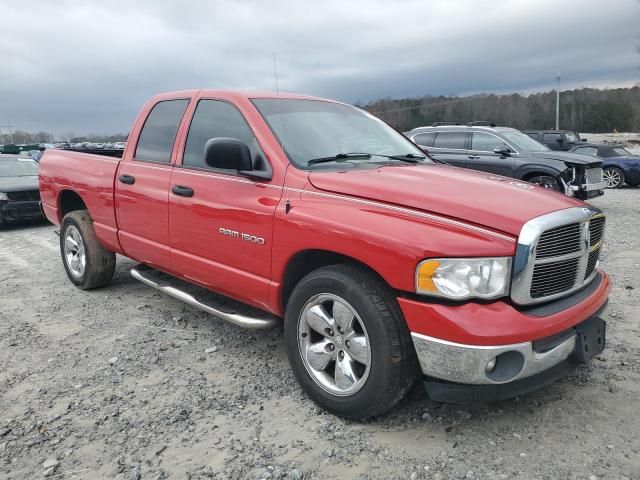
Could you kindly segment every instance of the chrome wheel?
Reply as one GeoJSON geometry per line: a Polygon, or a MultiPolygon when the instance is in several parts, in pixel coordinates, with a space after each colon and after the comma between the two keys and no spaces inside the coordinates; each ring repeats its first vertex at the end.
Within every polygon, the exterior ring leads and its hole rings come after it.
{"type": "Polygon", "coordinates": [[[621,172],[616,169],[605,169],[603,172],[603,179],[605,183],[607,188],[617,188],[624,182],[621,172]]]}
{"type": "Polygon", "coordinates": [[[371,349],[368,335],[365,326],[356,311],[347,301],[333,294],[321,294],[313,297],[305,304],[298,320],[298,347],[305,368],[317,384],[327,392],[340,396],[347,396],[358,392],[364,385],[369,375],[371,362],[371,349]]]}
{"type": "Polygon", "coordinates": [[[78,279],[82,277],[84,273],[86,265],[86,257],[84,243],[78,230],[75,226],[71,225],[67,227],[64,233],[64,256],[67,267],[73,276],[78,279]]]}

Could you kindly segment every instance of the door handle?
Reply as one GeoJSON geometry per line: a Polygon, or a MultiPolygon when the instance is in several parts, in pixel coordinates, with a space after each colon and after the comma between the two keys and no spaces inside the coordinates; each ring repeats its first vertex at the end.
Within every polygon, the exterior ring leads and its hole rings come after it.
{"type": "Polygon", "coordinates": [[[471,159],[478,159],[481,157],[478,155],[469,155],[468,158],[471,159]]]}
{"type": "Polygon", "coordinates": [[[135,183],[135,177],[128,175],[124,174],[119,176],[119,180],[120,182],[125,184],[132,185],[135,183]]]}
{"type": "Polygon", "coordinates": [[[172,192],[176,195],[186,197],[191,197],[194,195],[194,191],[192,188],[180,185],[174,185],[172,188],[172,192]]]}

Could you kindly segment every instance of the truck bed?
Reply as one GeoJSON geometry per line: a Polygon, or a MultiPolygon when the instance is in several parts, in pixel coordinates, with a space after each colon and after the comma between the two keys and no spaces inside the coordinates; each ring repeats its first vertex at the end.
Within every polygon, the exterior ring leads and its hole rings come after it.
{"type": "Polygon", "coordinates": [[[45,152],[40,162],[40,188],[43,211],[49,220],[55,224],[60,224],[62,217],[62,209],[64,202],[73,202],[80,196],[91,213],[96,234],[105,246],[113,247],[116,252],[120,250],[116,235],[117,227],[114,204],[114,181],[120,159],[109,156],[64,150],[50,149],[45,152]]]}

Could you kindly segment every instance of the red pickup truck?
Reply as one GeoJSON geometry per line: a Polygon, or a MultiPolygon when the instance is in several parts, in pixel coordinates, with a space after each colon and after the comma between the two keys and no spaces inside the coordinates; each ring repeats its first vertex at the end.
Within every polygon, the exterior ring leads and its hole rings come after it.
{"type": "Polygon", "coordinates": [[[40,186],[43,211],[52,222],[59,224],[62,261],[71,282],[84,290],[107,285],[113,276],[116,252],[138,262],[131,275],[149,285],[226,320],[248,328],[267,328],[283,322],[286,349],[294,374],[305,391],[321,406],[341,416],[359,418],[381,414],[395,405],[419,378],[433,400],[455,402],[490,401],[524,393],[565,375],[572,363],[586,362],[604,349],[605,323],[600,317],[610,290],[610,278],[597,268],[606,219],[592,206],[533,185],[498,176],[435,163],[404,136],[365,111],[342,103],[298,95],[193,89],[155,96],[143,107],[132,128],[122,159],[49,149],[40,162],[40,186]]]}

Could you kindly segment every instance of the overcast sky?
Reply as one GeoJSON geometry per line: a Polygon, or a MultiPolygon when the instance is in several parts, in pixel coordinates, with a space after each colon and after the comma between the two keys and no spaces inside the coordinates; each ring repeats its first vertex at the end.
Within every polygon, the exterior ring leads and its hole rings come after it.
{"type": "Polygon", "coordinates": [[[188,88],[274,89],[272,51],[276,52],[280,90],[329,97],[349,102],[367,102],[378,98],[487,92],[526,92],[551,89],[557,70],[565,87],[634,85],[640,83],[640,57],[635,47],[640,41],[640,3],[635,0],[424,0],[418,1],[328,0],[303,1],[249,0],[226,1],[114,0],[54,1],[0,0],[0,126],[10,122],[21,130],[86,133],[126,133],[138,109],[149,96],[160,91],[188,88]]]}

